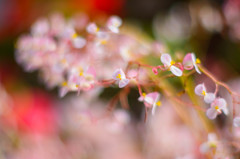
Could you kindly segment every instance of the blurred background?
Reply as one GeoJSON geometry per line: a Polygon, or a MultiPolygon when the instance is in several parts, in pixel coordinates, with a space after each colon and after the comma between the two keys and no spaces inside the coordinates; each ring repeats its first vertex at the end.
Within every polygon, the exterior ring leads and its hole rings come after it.
{"type": "MultiPolygon", "coordinates": [[[[18,37],[22,34],[29,32],[32,23],[37,19],[55,12],[63,13],[67,17],[79,12],[87,14],[92,18],[108,15],[118,15],[122,18],[124,23],[132,24],[141,31],[146,33],[150,38],[160,41],[169,48],[171,52],[181,53],[194,52],[202,61],[205,66],[219,79],[225,81],[236,79],[240,71],[240,0],[234,0],[112,0],[0,0],[0,81],[1,85],[0,100],[2,107],[0,111],[5,112],[0,121],[0,158],[17,158],[21,159],[54,158],[111,158],[154,158],[158,156],[165,158],[173,158],[177,156],[193,157],[191,153],[197,150],[196,141],[188,138],[189,134],[185,127],[169,128],[167,123],[174,125],[179,125],[179,120],[170,109],[166,108],[164,117],[155,117],[159,120],[163,120],[166,125],[151,127],[151,131],[144,130],[146,125],[142,126],[143,106],[130,108],[130,115],[126,112],[121,110],[114,112],[114,122],[109,119],[102,124],[105,126],[92,126],[84,115],[79,116],[77,112],[81,111],[89,115],[86,110],[86,103],[81,104],[82,99],[92,99],[88,96],[75,99],[69,95],[64,99],[59,99],[56,89],[50,90],[39,80],[38,72],[27,73],[15,62],[15,45],[18,37]],[[179,136],[171,134],[161,141],[155,140],[154,135],[159,134],[165,135],[170,131],[179,131],[179,136]],[[169,137],[179,143],[186,142],[186,147],[182,148],[168,142],[169,137]],[[164,145],[161,151],[154,149],[146,149],[147,145],[157,147],[164,145]],[[169,148],[174,145],[177,150],[172,155],[169,148]],[[8,111],[9,107],[13,107],[14,111],[8,111]],[[133,123],[129,126],[130,118],[133,123]],[[84,122],[77,123],[80,119],[84,122]]],[[[116,90],[107,90],[102,94],[103,98],[110,96],[116,90]]],[[[134,92],[128,97],[136,100],[138,96],[134,92]]],[[[94,107],[93,113],[100,113],[104,111],[94,107]]],[[[100,105],[105,105],[99,101],[100,105]]]]}

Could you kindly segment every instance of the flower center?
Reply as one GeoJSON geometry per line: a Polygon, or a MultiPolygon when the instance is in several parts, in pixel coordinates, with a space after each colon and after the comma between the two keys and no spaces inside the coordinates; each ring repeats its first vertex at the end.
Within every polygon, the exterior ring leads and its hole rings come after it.
{"type": "Polygon", "coordinates": [[[66,81],[62,83],[62,86],[67,86],[67,82],[66,81]]]}
{"type": "Polygon", "coordinates": [[[200,59],[197,58],[196,60],[196,64],[200,64],[201,63],[200,59]]]}
{"type": "Polygon", "coordinates": [[[146,97],[146,93],[142,93],[142,96],[145,97],[146,97]]]}
{"type": "Polygon", "coordinates": [[[121,74],[119,74],[115,77],[118,78],[120,81],[122,79],[121,74]]]}
{"type": "Polygon", "coordinates": [[[206,91],[203,90],[202,93],[203,97],[204,96],[206,95],[206,91]]]}
{"type": "Polygon", "coordinates": [[[170,64],[173,65],[176,63],[173,61],[171,61],[170,64]]]}
{"type": "Polygon", "coordinates": [[[215,109],[218,110],[219,110],[219,106],[215,106],[215,109]]]}
{"type": "Polygon", "coordinates": [[[77,36],[77,33],[74,33],[72,36],[73,39],[77,38],[78,34],[77,36]]]}
{"type": "Polygon", "coordinates": [[[80,71],[79,76],[83,76],[83,71],[80,71]]]}
{"type": "Polygon", "coordinates": [[[159,101],[155,104],[158,106],[161,106],[161,101],[159,101]]]}

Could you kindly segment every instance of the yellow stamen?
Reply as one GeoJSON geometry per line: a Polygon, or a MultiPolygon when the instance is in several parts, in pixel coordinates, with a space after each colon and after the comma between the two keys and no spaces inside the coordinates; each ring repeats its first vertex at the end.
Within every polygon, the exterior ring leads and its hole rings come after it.
{"type": "Polygon", "coordinates": [[[66,81],[62,83],[62,86],[67,86],[67,82],[66,81]]]}
{"type": "Polygon", "coordinates": [[[119,74],[115,77],[118,78],[119,80],[123,79],[121,77],[121,74],[119,74]]]}
{"type": "Polygon", "coordinates": [[[215,109],[218,110],[219,110],[219,106],[215,106],[215,109]]]}
{"type": "Polygon", "coordinates": [[[206,95],[206,91],[203,90],[202,93],[203,97],[204,96],[206,95]]]}
{"type": "Polygon", "coordinates": [[[197,58],[196,60],[196,64],[200,64],[201,63],[200,59],[197,58]]]}
{"type": "Polygon", "coordinates": [[[104,45],[108,42],[106,40],[102,40],[99,42],[103,45],[104,45]]]}
{"type": "Polygon", "coordinates": [[[77,38],[78,34],[77,36],[77,33],[74,33],[72,36],[73,39],[77,38]]]}
{"type": "Polygon", "coordinates": [[[170,64],[173,65],[176,63],[173,61],[172,60],[170,64]]]}
{"type": "Polygon", "coordinates": [[[98,31],[100,30],[97,26],[96,31],[96,32],[100,32],[98,31]]]}
{"type": "Polygon", "coordinates": [[[76,88],[80,87],[78,86],[80,85],[76,84],[76,88]]]}
{"type": "Polygon", "coordinates": [[[146,95],[146,93],[142,93],[142,96],[145,97],[146,95]]]}
{"type": "Polygon", "coordinates": [[[79,74],[79,76],[83,76],[83,72],[82,70],[79,74]]]}
{"type": "Polygon", "coordinates": [[[158,106],[161,106],[161,101],[159,101],[155,104],[158,106]]]}
{"type": "Polygon", "coordinates": [[[216,148],[217,146],[215,142],[210,142],[208,143],[211,148],[216,148]]]}
{"type": "Polygon", "coordinates": [[[62,58],[61,63],[66,64],[67,61],[65,60],[67,59],[63,59],[62,58]]]}

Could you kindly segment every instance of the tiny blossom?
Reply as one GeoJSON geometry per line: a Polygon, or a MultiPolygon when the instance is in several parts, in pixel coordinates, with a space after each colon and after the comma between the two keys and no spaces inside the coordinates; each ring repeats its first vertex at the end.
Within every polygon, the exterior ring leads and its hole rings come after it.
{"type": "Polygon", "coordinates": [[[116,70],[115,70],[112,76],[113,79],[119,82],[119,88],[123,88],[124,87],[129,83],[129,79],[126,78],[125,74],[122,69],[118,69],[116,70]]]}
{"type": "Polygon", "coordinates": [[[161,62],[163,63],[166,68],[170,69],[170,70],[174,75],[178,76],[182,76],[182,70],[175,66],[174,67],[175,62],[171,60],[173,59],[171,57],[169,54],[165,53],[166,54],[162,54],[161,58],[161,62]]]}
{"type": "Polygon", "coordinates": [[[35,36],[42,36],[47,34],[50,28],[49,29],[49,24],[47,20],[48,19],[42,18],[40,19],[33,24],[31,28],[31,33],[35,36]]]}
{"type": "Polygon", "coordinates": [[[222,113],[222,110],[226,116],[228,113],[227,104],[225,100],[226,99],[220,98],[216,98],[212,103],[210,108],[207,110],[206,115],[207,115],[209,119],[215,119],[217,115],[222,113]]]}
{"type": "Polygon", "coordinates": [[[80,49],[78,48],[83,48],[86,44],[86,40],[85,39],[74,34],[72,38],[72,42],[74,47],[80,49]]]}
{"type": "Polygon", "coordinates": [[[122,22],[121,18],[117,16],[111,16],[108,21],[107,24],[108,29],[112,31],[114,33],[119,33],[119,27],[121,26],[122,22]]]}
{"type": "Polygon", "coordinates": [[[213,102],[215,98],[215,94],[213,93],[207,93],[204,83],[200,84],[198,84],[195,88],[195,93],[199,96],[203,96],[204,97],[204,101],[209,104],[213,102]]]}
{"type": "Polygon", "coordinates": [[[240,117],[235,117],[233,121],[233,125],[236,127],[240,127],[240,117]]]}
{"type": "Polygon", "coordinates": [[[95,23],[90,23],[87,27],[86,29],[88,33],[93,34],[97,34],[99,31],[99,29],[95,23]]]}
{"type": "Polygon", "coordinates": [[[157,106],[161,106],[161,101],[159,100],[160,98],[160,94],[157,92],[153,92],[151,93],[147,93],[149,94],[143,93],[142,92],[142,96],[141,96],[137,99],[142,102],[144,102],[145,106],[148,107],[152,107],[152,113],[154,116],[156,109],[157,106]]]}
{"type": "Polygon", "coordinates": [[[110,35],[105,32],[99,31],[96,37],[96,44],[97,46],[102,45],[108,44],[107,43],[110,37],[108,36],[110,35]]]}
{"type": "Polygon", "coordinates": [[[200,74],[201,74],[201,73],[197,65],[197,64],[201,63],[199,59],[196,59],[196,57],[194,53],[189,53],[184,57],[183,61],[183,65],[185,70],[190,70],[194,68],[192,67],[194,67],[196,71],[200,74]]]}
{"type": "Polygon", "coordinates": [[[200,146],[200,152],[204,154],[212,150],[217,148],[218,142],[217,137],[215,133],[209,133],[208,136],[208,141],[204,143],[200,146]]]}
{"type": "Polygon", "coordinates": [[[156,76],[158,74],[158,70],[155,66],[153,69],[152,67],[152,71],[156,76]]]}

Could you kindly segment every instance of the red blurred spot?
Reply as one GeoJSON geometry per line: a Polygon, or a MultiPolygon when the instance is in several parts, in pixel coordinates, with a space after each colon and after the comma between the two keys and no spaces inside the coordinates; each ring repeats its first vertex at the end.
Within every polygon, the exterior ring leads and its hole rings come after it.
{"type": "Polygon", "coordinates": [[[125,2],[125,0],[92,0],[93,9],[96,10],[102,11],[108,14],[120,14],[123,8],[123,6],[125,2]]]}

